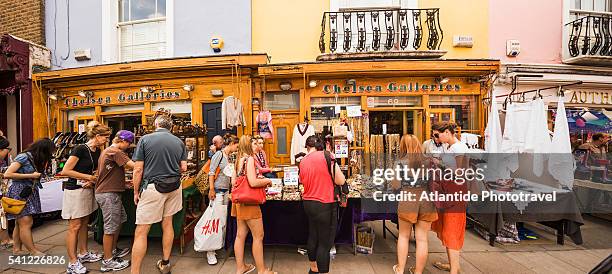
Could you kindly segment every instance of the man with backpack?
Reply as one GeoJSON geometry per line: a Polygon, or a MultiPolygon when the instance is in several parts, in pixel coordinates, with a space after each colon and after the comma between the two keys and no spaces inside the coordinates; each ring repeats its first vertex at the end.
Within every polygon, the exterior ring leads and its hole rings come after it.
{"type": "Polygon", "coordinates": [[[163,251],[162,259],[157,262],[157,268],[162,273],[169,273],[171,269],[170,257],[174,236],[174,232],[172,220],[174,215],[182,209],[181,172],[187,171],[187,155],[184,143],[170,132],[172,125],[171,117],[163,115],[155,119],[155,132],[142,137],[138,143],[133,158],[135,164],[133,177],[134,193],[134,201],[137,206],[136,215],[136,227],[132,252],[132,273],[140,273],[141,264],[147,250],[147,238],[151,225],[161,221],[163,235],[162,240],[163,251]]]}

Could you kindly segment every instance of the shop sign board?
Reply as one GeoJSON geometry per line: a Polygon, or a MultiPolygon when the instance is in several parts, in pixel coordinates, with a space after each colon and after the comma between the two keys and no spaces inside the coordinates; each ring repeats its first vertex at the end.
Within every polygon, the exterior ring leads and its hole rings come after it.
{"type": "Polygon", "coordinates": [[[324,94],[356,93],[379,93],[388,92],[392,93],[397,92],[458,92],[462,91],[462,85],[458,84],[453,84],[447,83],[443,84],[437,83],[433,80],[429,81],[417,80],[405,81],[393,81],[383,84],[359,84],[354,80],[352,81],[348,81],[344,84],[331,84],[323,85],[322,90],[324,94]]]}
{"type": "Polygon", "coordinates": [[[410,107],[421,106],[421,96],[386,96],[388,97],[380,96],[368,96],[367,99],[367,105],[369,108],[378,107],[410,107]]]}
{"type": "Polygon", "coordinates": [[[152,102],[188,99],[190,95],[186,92],[183,92],[179,90],[157,90],[159,91],[147,92],[138,91],[134,92],[109,92],[100,96],[82,97],[78,96],[68,97],[63,100],[63,107],[81,107],[102,106],[124,104],[129,104],[147,102],[152,102]]]}
{"type": "Polygon", "coordinates": [[[607,105],[612,105],[612,94],[608,91],[573,91],[570,97],[566,97],[569,99],[568,103],[588,104],[607,105]]]}

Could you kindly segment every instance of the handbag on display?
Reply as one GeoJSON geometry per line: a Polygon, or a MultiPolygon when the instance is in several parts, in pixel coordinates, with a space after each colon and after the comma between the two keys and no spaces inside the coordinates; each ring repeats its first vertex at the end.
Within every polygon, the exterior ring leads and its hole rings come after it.
{"type": "MultiPolygon", "coordinates": [[[[231,197],[232,203],[245,204],[256,204],[260,205],[266,202],[266,197],[265,188],[254,188],[249,185],[247,174],[246,176],[246,169],[244,172],[245,174],[237,177],[236,181],[232,187],[231,197]]],[[[245,165],[246,167],[246,160],[245,165]]]]}

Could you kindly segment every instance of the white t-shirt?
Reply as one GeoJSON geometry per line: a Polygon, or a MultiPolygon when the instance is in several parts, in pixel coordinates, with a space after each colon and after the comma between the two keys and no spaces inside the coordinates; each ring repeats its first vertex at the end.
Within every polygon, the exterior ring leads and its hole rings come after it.
{"type": "Polygon", "coordinates": [[[457,166],[456,157],[464,155],[468,153],[469,149],[466,144],[461,142],[457,139],[455,137],[455,143],[452,145],[448,147],[448,148],[442,156],[442,160],[443,162],[447,167],[455,169],[457,166]]]}

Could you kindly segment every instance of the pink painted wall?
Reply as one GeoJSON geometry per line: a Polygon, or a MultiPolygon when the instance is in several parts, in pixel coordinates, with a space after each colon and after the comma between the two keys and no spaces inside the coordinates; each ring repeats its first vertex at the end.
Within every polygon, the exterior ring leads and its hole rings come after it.
{"type": "Polygon", "coordinates": [[[501,59],[502,63],[530,63],[553,64],[561,63],[562,56],[563,14],[563,0],[490,0],[490,8],[489,43],[491,58],[501,59]],[[519,40],[521,45],[521,53],[516,57],[506,57],[506,41],[511,39],[519,40]]]}

